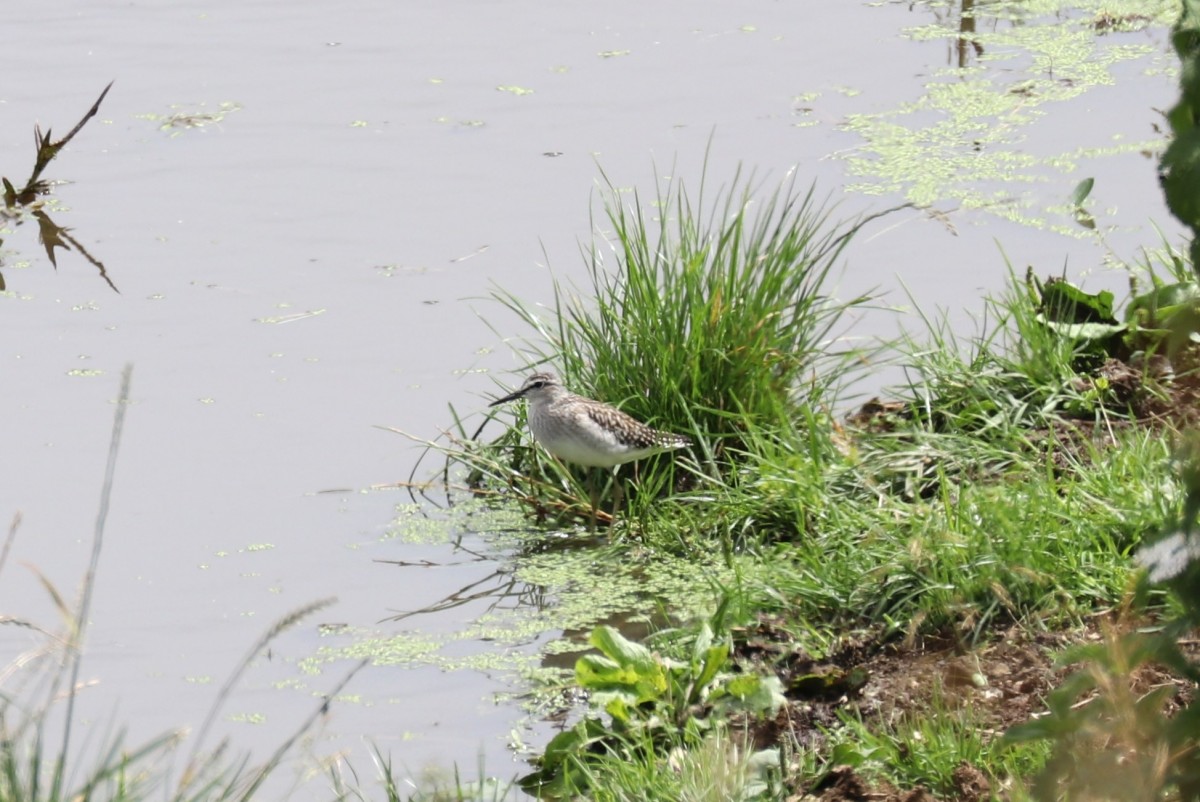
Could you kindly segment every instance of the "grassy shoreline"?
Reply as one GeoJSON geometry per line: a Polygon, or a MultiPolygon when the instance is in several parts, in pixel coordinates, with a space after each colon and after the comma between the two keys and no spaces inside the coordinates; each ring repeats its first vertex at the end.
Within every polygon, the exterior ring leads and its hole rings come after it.
{"type": "MultiPolygon", "coordinates": [[[[654,553],[704,556],[717,546],[740,582],[725,588],[707,622],[654,635],[646,647],[602,637],[576,667],[576,682],[591,694],[590,713],[550,744],[525,789],[552,796],[606,799],[763,798],[858,791],[903,796],[920,788],[940,799],[1023,798],[1051,752],[1045,742],[1005,742],[1013,708],[1032,716],[1064,674],[1052,654],[1071,643],[1097,641],[1157,620],[1167,613],[1161,592],[1135,604],[1138,573],[1132,555],[1174,518],[1185,493],[1171,465],[1173,431],[1192,416],[1168,414],[1191,397],[1195,382],[1185,371],[1165,375],[1150,357],[1163,341],[1161,330],[1116,320],[1106,299],[1060,283],[1014,278],[1005,297],[986,300],[996,328],[969,342],[947,340],[932,321],[925,342],[910,338],[892,345],[912,381],[886,401],[874,400],[844,421],[833,417],[840,382],[876,354],[823,352],[840,313],[870,299],[841,304],[821,294],[829,266],[821,249],[788,251],[785,271],[805,292],[781,292],[771,261],[785,242],[814,242],[827,218],[778,216],[778,209],[805,208],[813,196],[786,185],[758,208],[737,183],[713,204],[722,211],[700,222],[674,186],[655,205],[662,218],[621,210],[615,192],[606,213],[618,242],[610,265],[591,264],[597,308],[562,303],[548,322],[503,293],[498,299],[547,339],[531,363],[559,362],[585,391],[628,401],[637,414],[700,442],[691,459],[646,461],[631,506],[616,516],[608,535],[652,564],[654,553]],[[695,796],[680,762],[709,759],[715,737],[743,785],[695,796]],[[1005,680],[1014,667],[996,662],[989,677],[982,657],[1015,640],[1028,645],[1010,655],[1038,678],[1024,695],[1005,680]],[[620,295],[622,287],[684,285],[695,274],[705,276],[705,291],[620,295]],[[820,334],[809,340],[788,339],[791,303],[815,314],[799,324],[820,334]],[[652,364],[656,381],[705,376],[642,394],[642,379],[652,364]],[[727,297],[737,297],[735,324],[712,336],[727,297]],[[658,336],[650,324],[621,325],[625,319],[681,321],[658,336]],[[745,230],[789,233],[780,239],[757,236],[739,253],[745,230]],[[903,671],[939,661],[951,666],[945,674],[903,671]],[[996,694],[1008,695],[1007,710],[993,708],[996,694]]],[[[525,439],[519,414],[504,437],[451,453],[482,488],[518,499],[534,516],[567,528],[587,510],[583,473],[547,460],[525,439]]],[[[1155,286],[1194,286],[1187,260],[1169,250],[1155,257],[1169,271],[1155,286]]],[[[859,224],[832,229],[848,243],[859,224]]]]}

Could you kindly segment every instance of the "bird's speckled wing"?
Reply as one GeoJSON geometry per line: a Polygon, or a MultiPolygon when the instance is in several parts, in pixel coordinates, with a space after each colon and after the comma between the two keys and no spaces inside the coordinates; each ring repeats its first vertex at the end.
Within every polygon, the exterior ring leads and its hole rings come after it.
{"type": "Polygon", "coordinates": [[[633,450],[656,448],[674,448],[683,447],[690,444],[688,438],[666,432],[656,431],[617,409],[603,405],[588,405],[586,410],[588,417],[605,430],[611,433],[619,443],[633,450]]]}

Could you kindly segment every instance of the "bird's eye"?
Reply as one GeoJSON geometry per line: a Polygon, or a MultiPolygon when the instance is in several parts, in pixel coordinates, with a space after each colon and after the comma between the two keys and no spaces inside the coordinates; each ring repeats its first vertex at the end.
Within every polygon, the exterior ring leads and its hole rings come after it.
{"type": "Polygon", "coordinates": [[[539,380],[531,383],[531,389],[540,389],[546,386],[546,382],[543,380],[539,380]]]}

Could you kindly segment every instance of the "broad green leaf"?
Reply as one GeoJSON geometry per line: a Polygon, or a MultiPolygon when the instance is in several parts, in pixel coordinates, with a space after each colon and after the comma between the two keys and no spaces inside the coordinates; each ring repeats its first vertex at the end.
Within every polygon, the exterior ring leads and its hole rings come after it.
{"type": "Polygon", "coordinates": [[[1040,314],[1037,318],[1050,329],[1066,338],[1090,341],[1101,340],[1122,333],[1128,329],[1128,324],[1088,323],[1064,323],[1045,320],[1040,314]]]}
{"type": "Polygon", "coordinates": [[[705,653],[700,670],[695,679],[696,688],[703,688],[713,681],[722,668],[726,665],[731,648],[730,643],[726,641],[710,647],[705,653]]]}
{"type": "Polygon", "coordinates": [[[1073,206],[1080,207],[1090,194],[1094,186],[1095,182],[1094,178],[1089,177],[1079,182],[1074,189],[1071,195],[1071,203],[1073,206]]]}
{"type": "Polygon", "coordinates": [[[637,672],[636,694],[638,703],[649,701],[659,702],[663,701],[668,688],[670,672],[662,664],[655,664],[637,672]]]}
{"type": "Polygon", "coordinates": [[[1064,323],[1083,323],[1088,322],[1117,323],[1113,313],[1114,294],[1107,290],[1096,293],[1088,293],[1066,281],[1057,280],[1047,282],[1041,289],[1040,313],[1050,321],[1064,323]]]}
{"type": "Polygon", "coordinates": [[[1018,743],[1050,739],[1059,734],[1061,728],[1055,726],[1051,717],[1043,717],[1014,725],[1004,732],[1003,741],[1010,743],[1018,743]]]}
{"type": "Polygon", "coordinates": [[[543,765],[558,763],[568,756],[575,753],[588,746],[590,742],[605,735],[608,731],[597,718],[584,718],[573,727],[553,737],[546,746],[542,758],[543,765]]]}
{"type": "Polygon", "coordinates": [[[828,765],[831,766],[848,765],[854,767],[861,766],[865,761],[867,756],[855,744],[842,742],[834,745],[828,765]]]}
{"type": "Polygon", "coordinates": [[[695,641],[693,645],[692,656],[694,667],[703,664],[704,657],[712,642],[713,634],[711,627],[705,622],[696,637],[695,641]]]}
{"type": "Polygon", "coordinates": [[[757,712],[766,713],[774,716],[786,703],[782,682],[777,676],[771,675],[762,679],[758,687],[752,695],[746,698],[744,702],[748,708],[757,712]]]}
{"type": "Polygon", "coordinates": [[[623,666],[644,666],[652,663],[651,652],[643,646],[627,639],[623,636],[613,627],[605,625],[598,627],[592,631],[589,639],[591,643],[605,655],[623,666]]]}
{"type": "Polygon", "coordinates": [[[725,686],[729,694],[739,700],[742,706],[751,711],[776,713],[785,702],[782,683],[777,676],[742,675],[731,679],[725,686]]]}
{"type": "Polygon", "coordinates": [[[1129,304],[1125,313],[1126,320],[1131,321],[1137,316],[1144,325],[1152,325],[1169,315],[1173,308],[1200,301],[1200,286],[1196,282],[1186,281],[1161,286],[1134,298],[1129,304]]]}
{"type": "Polygon", "coordinates": [[[630,706],[627,699],[619,695],[613,694],[604,704],[604,709],[614,720],[623,724],[630,724],[632,719],[630,706]]]}
{"type": "Polygon", "coordinates": [[[589,690],[609,690],[615,688],[632,688],[638,683],[640,676],[636,670],[621,666],[609,659],[600,655],[587,654],[580,657],[576,662],[575,671],[577,684],[589,690]]]}

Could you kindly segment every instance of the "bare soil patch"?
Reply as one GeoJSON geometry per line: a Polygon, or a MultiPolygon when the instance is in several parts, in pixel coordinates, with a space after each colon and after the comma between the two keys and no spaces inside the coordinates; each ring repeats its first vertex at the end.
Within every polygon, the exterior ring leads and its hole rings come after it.
{"type": "MultiPolygon", "coordinates": [[[[930,637],[907,641],[848,641],[824,659],[815,659],[793,644],[781,620],[766,618],[736,633],[736,657],[749,670],[772,670],[784,681],[788,703],[773,720],[748,724],[756,748],[766,748],[786,742],[819,749],[825,739],[823,729],[837,726],[839,711],[847,710],[881,725],[898,724],[933,709],[952,711],[968,708],[986,737],[999,738],[1010,726],[1030,720],[1045,711],[1045,697],[1079,666],[1060,664],[1061,654],[1072,645],[1095,642],[1132,623],[1115,621],[1109,616],[1098,616],[1084,628],[1058,632],[1032,632],[1017,625],[995,631],[987,642],[970,648],[946,638],[930,637]]],[[[795,778],[795,798],[829,802],[923,802],[936,799],[963,802],[990,799],[1000,779],[988,776],[977,767],[964,762],[953,772],[954,793],[937,797],[927,787],[897,788],[880,779],[866,777],[850,766],[838,766],[814,783],[810,778],[795,778]]],[[[1167,711],[1171,715],[1190,699],[1196,688],[1163,668],[1150,666],[1130,678],[1134,689],[1142,692],[1168,684],[1177,689],[1167,711]]]]}

